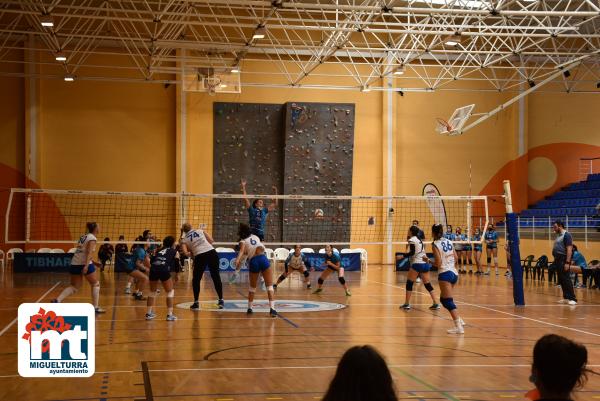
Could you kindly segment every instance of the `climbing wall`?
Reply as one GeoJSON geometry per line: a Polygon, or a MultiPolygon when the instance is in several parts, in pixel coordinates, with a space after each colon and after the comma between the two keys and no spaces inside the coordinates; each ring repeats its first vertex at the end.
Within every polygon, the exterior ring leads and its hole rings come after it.
{"type": "MultiPolygon", "coordinates": [[[[352,185],[355,104],[287,103],[285,125],[285,169],[284,188],[285,194],[296,195],[352,195],[352,185]]],[[[285,242],[348,242],[350,238],[350,201],[331,200],[327,201],[303,200],[305,201],[285,201],[283,209],[283,237],[285,242]]]]}
{"type": "MultiPolygon", "coordinates": [[[[283,193],[283,160],[284,138],[282,133],[284,128],[284,105],[270,104],[226,103],[215,102],[213,108],[214,154],[213,193],[237,194],[241,193],[240,178],[244,177],[247,181],[247,190],[249,194],[272,194],[274,185],[279,193],[283,193]]],[[[221,242],[230,242],[237,241],[237,227],[239,222],[248,223],[248,213],[241,199],[227,200],[219,199],[213,202],[213,227],[212,232],[215,240],[221,242]]],[[[282,235],[281,214],[282,204],[267,217],[265,240],[269,242],[281,241],[282,235]]],[[[271,202],[264,198],[265,206],[271,202]]]]}

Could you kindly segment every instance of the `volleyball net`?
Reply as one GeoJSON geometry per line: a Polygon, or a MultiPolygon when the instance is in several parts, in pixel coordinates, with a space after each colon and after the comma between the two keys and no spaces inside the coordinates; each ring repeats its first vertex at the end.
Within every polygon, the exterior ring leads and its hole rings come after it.
{"type": "MultiPolygon", "coordinates": [[[[145,230],[151,230],[158,240],[170,234],[179,239],[181,223],[187,222],[210,233],[219,245],[229,245],[238,242],[237,232],[239,223],[249,223],[249,215],[243,195],[215,194],[105,192],[93,191],[46,190],[12,188],[10,193],[5,218],[5,239],[8,244],[72,244],[85,232],[86,222],[95,221],[100,227],[99,242],[108,237],[111,243],[122,242],[131,244],[145,230]],[[121,234],[126,240],[119,241],[121,234]]],[[[465,236],[461,242],[471,242],[476,228],[484,234],[488,221],[488,199],[484,196],[338,196],[248,195],[249,203],[262,198],[265,207],[270,209],[265,221],[265,243],[276,246],[309,245],[367,245],[406,244],[409,227],[416,221],[429,241],[432,226],[435,222],[460,228],[465,236]]]]}

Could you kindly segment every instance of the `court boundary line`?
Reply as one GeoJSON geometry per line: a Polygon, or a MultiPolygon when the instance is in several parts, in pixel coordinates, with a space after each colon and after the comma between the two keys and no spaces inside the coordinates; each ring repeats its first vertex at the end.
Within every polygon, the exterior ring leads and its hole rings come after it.
{"type": "MultiPolygon", "coordinates": [[[[32,303],[38,303],[43,299],[61,283],[61,281],[58,281],[40,297],[35,301],[32,303]]],[[[18,316],[17,316],[1,330],[0,331],[0,337],[6,333],[17,321],[18,320],[18,316]]],[[[17,310],[18,312],[18,308],[17,306],[17,310]]]]}
{"type": "MultiPolygon", "coordinates": [[[[455,301],[460,305],[465,305],[482,309],[484,309],[507,315],[525,320],[527,320],[546,325],[573,331],[580,333],[589,335],[597,337],[600,337],[600,334],[587,331],[567,326],[565,326],[545,321],[524,316],[522,316],[508,312],[501,311],[490,307],[483,306],[461,301],[455,301]]],[[[397,288],[405,291],[405,289],[399,286],[392,284],[379,282],[377,281],[367,279],[365,280],[382,285],[397,288]]],[[[422,292],[418,291],[413,291],[423,295],[429,295],[422,292]]],[[[555,306],[560,307],[564,305],[562,305],[558,304],[555,306]]]]}

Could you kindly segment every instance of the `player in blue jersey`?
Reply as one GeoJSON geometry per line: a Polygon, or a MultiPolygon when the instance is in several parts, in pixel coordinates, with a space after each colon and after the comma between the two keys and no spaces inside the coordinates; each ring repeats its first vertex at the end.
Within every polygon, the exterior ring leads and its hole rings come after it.
{"type": "Polygon", "coordinates": [[[498,234],[495,230],[494,223],[488,225],[488,229],[485,234],[485,238],[487,259],[487,269],[485,275],[490,275],[490,264],[493,258],[495,269],[495,274],[499,276],[498,263],[498,234]]]}
{"type": "Polygon", "coordinates": [[[482,243],[481,244],[482,239],[481,230],[478,228],[476,228],[474,234],[471,238],[471,240],[473,243],[473,255],[476,265],[476,270],[475,274],[478,275],[484,274],[481,267],[482,243]]]}
{"type": "Polygon", "coordinates": [[[318,286],[314,293],[314,294],[318,294],[322,292],[322,287],[325,281],[329,276],[333,272],[337,272],[338,276],[338,280],[343,287],[345,291],[345,296],[351,296],[351,293],[348,287],[344,277],[344,269],[341,265],[341,260],[340,255],[333,251],[332,245],[325,245],[325,262],[323,266],[325,269],[320,276],[318,280],[318,286]]]}
{"type": "Polygon", "coordinates": [[[179,265],[178,254],[175,248],[175,238],[171,236],[167,236],[163,241],[162,247],[156,250],[155,254],[151,258],[150,272],[149,276],[150,284],[150,291],[147,300],[147,312],[145,316],[146,320],[153,320],[157,315],[153,312],[155,297],[157,293],[158,281],[160,280],[167,296],[166,300],[167,308],[167,321],[174,321],[178,319],[173,313],[173,303],[174,291],[170,271],[174,268],[179,265]]]}
{"type": "Polygon", "coordinates": [[[454,241],[455,239],[455,234],[454,234],[452,225],[447,225],[447,229],[445,233],[444,234],[444,238],[449,239],[447,240],[454,241]]]}
{"type": "MultiPolygon", "coordinates": [[[[244,201],[248,212],[249,220],[249,224],[252,234],[257,236],[263,242],[265,238],[265,226],[268,213],[273,211],[277,206],[277,199],[272,199],[272,200],[268,207],[265,207],[263,199],[256,199],[251,203],[247,196],[246,187],[247,181],[242,178],[241,183],[242,192],[244,196],[244,201]]],[[[277,195],[277,188],[273,185],[274,194],[277,195]]]]}
{"type": "Polygon", "coordinates": [[[458,269],[459,274],[466,274],[466,270],[465,251],[466,245],[461,242],[467,240],[466,236],[462,234],[462,229],[459,227],[457,227],[454,236],[454,240],[448,239],[454,242],[454,249],[457,255],[457,259],[458,269]]]}

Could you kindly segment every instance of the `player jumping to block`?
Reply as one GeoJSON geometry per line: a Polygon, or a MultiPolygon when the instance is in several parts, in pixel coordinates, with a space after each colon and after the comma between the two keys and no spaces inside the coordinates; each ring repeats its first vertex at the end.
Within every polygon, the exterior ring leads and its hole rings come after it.
{"type": "Polygon", "coordinates": [[[251,232],[251,228],[244,223],[240,223],[238,233],[241,240],[239,253],[235,261],[236,269],[241,268],[242,260],[247,259],[249,263],[249,282],[248,305],[247,314],[253,314],[253,303],[259,275],[263,277],[266,285],[269,302],[270,312],[270,317],[276,317],[277,313],[275,309],[274,293],[272,271],[269,261],[265,254],[265,248],[259,237],[251,232]]]}
{"type": "Polygon", "coordinates": [[[464,334],[464,322],[459,315],[452,296],[452,289],[457,282],[459,277],[455,265],[457,254],[451,241],[444,237],[443,225],[439,224],[434,224],[432,228],[434,263],[438,270],[438,280],[440,288],[440,302],[449,312],[455,324],[454,328],[447,330],[448,334],[464,334]]]}
{"type": "Polygon", "coordinates": [[[213,246],[213,239],[208,233],[201,229],[192,229],[191,223],[184,223],[181,230],[185,236],[180,241],[182,253],[187,256],[193,256],[193,279],[192,283],[193,287],[194,302],[189,308],[193,310],[200,310],[199,304],[200,284],[206,268],[208,266],[215,290],[218,296],[218,309],[224,308],[223,291],[219,268],[219,258],[217,253],[213,246]]]}
{"type": "MultiPolygon", "coordinates": [[[[249,216],[249,224],[252,234],[257,236],[263,242],[265,238],[265,226],[268,213],[273,211],[277,206],[277,200],[273,199],[267,208],[266,206],[265,208],[263,199],[256,199],[251,203],[247,197],[246,188],[247,181],[243,179],[241,181],[242,192],[244,196],[244,200],[249,216]]],[[[277,195],[277,188],[273,185],[274,194],[277,195]]]]}
{"type": "Polygon", "coordinates": [[[417,277],[420,275],[425,287],[429,293],[433,302],[429,309],[432,310],[439,310],[440,306],[435,299],[434,289],[430,282],[429,273],[431,266],[425,252],[425,246],[422,241],[417,236],[419,233],[419,228],[415,226],[411,226],[409,230],[409,246],[410,250],[408,254],[410,258],[410,268],[407,276],[406,289],[406,294],[405,303],[400,307],[405,310],[411,310],[410,301],[414,283],[417,277]]]}
{"type": "Polygon", "coordinates": [[[69,270],[71,283],[69,287],[65,288],[57,298],[51,301],[58,304],[71,295],[75,293],[81,288],[83,277],[90,283],[92,296],[92,303],[95,309],[96,313],[105,313],[105,310],[98,306],[99,300],[100,284],[96,276],[96,266],[101,265],[93,261],[93,256],[97,241],[97,237],[99,230],[98,224],[94,222],[89,222],[86,224],[88,232],[80,238],[77,244],[75,253],[71,261],[71,266],[69,270]]]}
{"type": "Polygon", "coordinates": [[[325,269],[321,274],[318,280],[318,288],[314,292],[314,294],[320,294],[323,290],[322,288],[325,281],[329,276],[333,272],[337,272],[338,276],[338,280],[343,287],[345,291],[345,296],[351,296],[351,293],[347,285],[346,281],[344,277],[344,269],[341,265],[341,260],[339,255],[333,251],[332,245],[325,245],[325,262],[323,266],[325,269]]]}
{"type": "Polygon", "coordinates": [[[307,267],[308,265],[308,261],[301,252],[301,247],[298,245],[296,245],[292,254],[291,252],[285,262],[285,270],[278,279],[277,283],[273,286],[276,291],[278,285],[286,279],[291,273],[295,271],[301,273],[304,277],[304,281],[307,289],[311,289],[310,276],[309,271],[307,267]]]}
{"type": "Polygon", "coordinates": [[[147,300],[147,312],[145,316],[146,320],[152,320],[157,316],[153,311],[155,298],[157,294],[158,281],[160,280],[165,291],[166,295],[167,312],[166,321],[174,321],[178,319],[173,313],[173,304],[174,290],[170,272],[172,268],[179,265],[178,255],[175,246],[175,238],[172,236],[167,236],[163,241],[163,245],[151,258],[151,263],[149,279],[150,281],[150,291],[147,300]]]}

